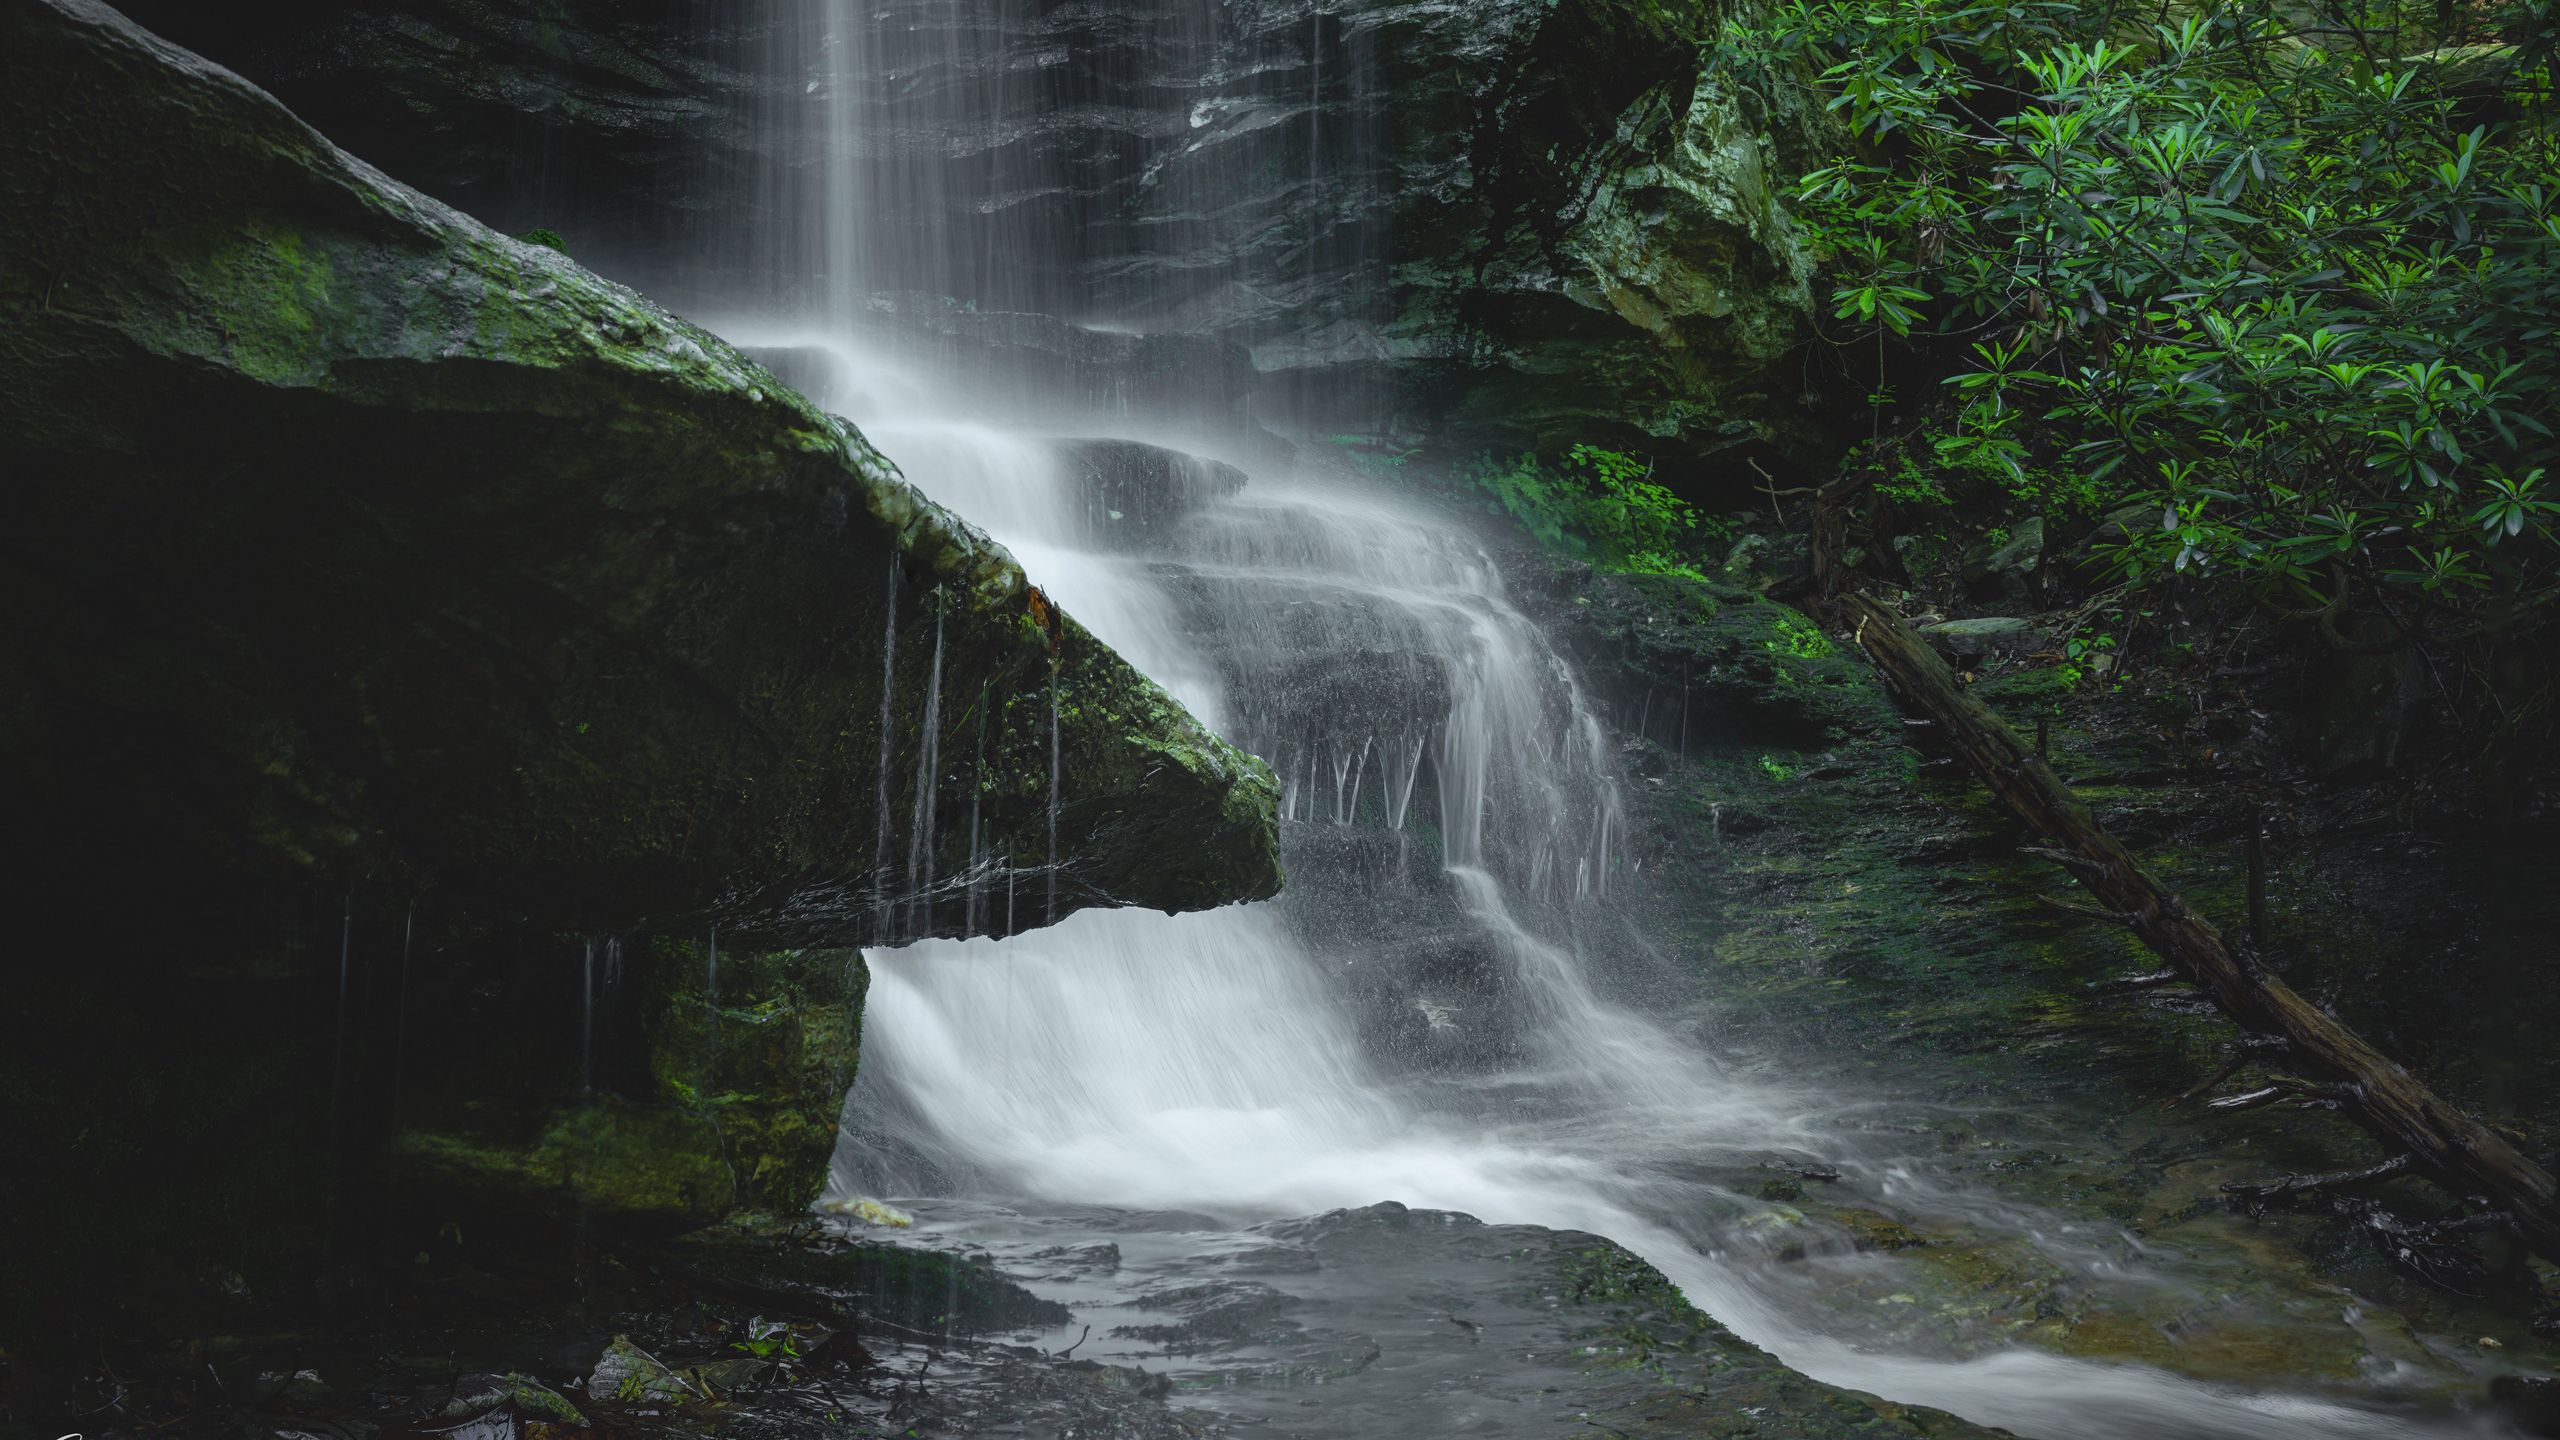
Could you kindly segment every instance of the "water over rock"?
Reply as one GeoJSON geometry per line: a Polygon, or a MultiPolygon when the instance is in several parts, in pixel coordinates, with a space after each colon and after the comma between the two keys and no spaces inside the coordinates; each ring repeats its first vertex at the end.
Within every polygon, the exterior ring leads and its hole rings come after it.
{"type": "Polygon", "coordinates": [[[1234,466],[1135,441],[1114,439],[1060,441],[1074,486],[1083,499],[1086,539],[1111,548],[1132,548],[1158,542],[1206,501],[1235,495],[1246,485],[1246,475],[1234,466]]]}

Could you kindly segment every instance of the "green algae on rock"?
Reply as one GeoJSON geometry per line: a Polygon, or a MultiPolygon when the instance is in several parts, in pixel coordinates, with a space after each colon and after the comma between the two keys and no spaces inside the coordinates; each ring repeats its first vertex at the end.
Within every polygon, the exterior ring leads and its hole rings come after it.
{"type": "Polygon", "coordinates": [[[795,1214],[812,1205],[824,1188],[841,1112],[858,1069],[862,1007],[869,974],[859,950],[720,953],[707,945],[661,939],[642,961],[650,1009],[642,1019],[652,1082],[660,1099],[697,1111],[712,1121],[741,1206],[764,1213],[795,1214]]]}

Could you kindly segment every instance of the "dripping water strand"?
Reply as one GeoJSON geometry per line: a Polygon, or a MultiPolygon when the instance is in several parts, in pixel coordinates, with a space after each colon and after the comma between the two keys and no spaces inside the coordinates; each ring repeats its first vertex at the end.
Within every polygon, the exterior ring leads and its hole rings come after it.
{"type": "Polygon", "coordinates": [[[976,742],[970,782],[968,853],[970,867],[964,914],[964,934],[973,935],[981,932],[984,882],[981,831],[981,804],[985,783],[985,755],[988,689],[982,684],[976,708],[976,742]]]}
{"type": "Polygon", "coordinates": [[[894,917],[890,878],[891,850],[891,775],[894,753],[894,696],[896,676],[897,614],[900,571],[899,556],[893,547],[886,568],[884,637],[875,808],[877,831],[873,885],[875,909],[874,937],[882,944],[894,939],[894,917]]]}
{"type": "Polygon", "coordinates": [[[345,1086],[351,1005],[352,893],[345,894],[338,972],[337,1010],[332,1075],[331,1115],[333,1128],[342,1140],[345,1126],[345,1086]]]}
{"type": "Polygon", "coordinates": [[[1046,923],[1055,924],[1058,917],[1059,828],[1062,783],[1062,759],[1060,705],[1061,677],[1053,670],[1050,688],[1049,723],[1050,768],[1047,807],[1047,855],[1046,876],[1047,888],[1046,923]]]}
{"type": "Polygon", "coordinates": [[[934,645],[928,689],[921,722],[909,843],[910,850],[906,893],[914,899],[907,932],[921,935],[931,932],[934,829],[938,782],[942,668],[944,651],[944,621],[937,595],[934,645]]]}
{"type": "Polygon", "coordinates": [[[405,1070],[406,1036],[406,1012],[411,979],[415,932],[415,900],[407,906],[403,928],[401,958],[394,1004],[395,1037],[389,1093],[395,1122],[397,1118],[405,1070]]]}

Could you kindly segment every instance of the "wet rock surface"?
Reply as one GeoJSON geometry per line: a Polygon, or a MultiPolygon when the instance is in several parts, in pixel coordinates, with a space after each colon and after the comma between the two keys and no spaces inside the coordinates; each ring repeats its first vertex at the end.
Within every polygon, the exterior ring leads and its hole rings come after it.
{"type": "Polygon", "coordinates": [[[1083,502],[1087,539],[1111,548],[1141,548],[1158,545],[1189,515],[1206,503],[1235,495],[1245,487],[1245,473],[1231,465],[1140,442],[1114,439],[1065,440],[1058,443],[1083,502]]]}
{"type": "Polygon", "coordinates": [[[585,1251],[571,1273],[445,1245],[421,1259],[383,1327],[333,1339],[250,1330],[213,1338],[201,1352],[235,1386],[143,1359],[89,1421],[89,1434],[564,1437],[589,1435],[866,1436],[1107,1435],[1132,1440],[1217,1436],[1394,1437],[1448,1433],[1542,1436],[1597,1426],[1628,1435],[1964,1440],[1993,1433],[1930,1410],[1889,1404],[1802,1379],[1688,1306],[1658,1274],[1606,1240],[1388,1204],[1230,1232],[1202,1218],[1121,1214],[944,1217],[972,1234],[970,1253],[954,1252],[949,1231],[893,1246],[826,1227],[722,1229],[666,1245],[585,1251]],[[1125,1263],[1020,1283],[1000,1270],[1040,1256],[1039,1233],[1124,1226],[1125,1263]],[[976,1237],[992,1239],[996,1264],[974,1251],[976,1237]]]}
{"type": "MultiPolygon", "coordinates": [[[[1231,1231],[1171,1232],[1143,1219],[1121,1238],[1122,1265],[1110,1277],[1041,1284],[1073,1305],[1075,1322],[1052,1334],[1061,1343],[1081,1340],[1079,1355],[1161,1375],[1173,1410],[1220,1433],[1363,1438],[1450,1433],[1539,1436],[1595,1426],[1637,1436],[1987,1436],[1993,1433],[1925,1408],[1896,1406],[1804,1379],[1689,1306],[1661,1275],[1616,1245],[1592,1235],[1483,1223],[1465,1215],[1388,1204],[1231,1231]]],[[[928,1243],[986,1245],[1004,1266],[1039,1249],[1042,1234],[1094,1224],[1099,1216],[940,1207],[923,1217],[928,1243]]]]}

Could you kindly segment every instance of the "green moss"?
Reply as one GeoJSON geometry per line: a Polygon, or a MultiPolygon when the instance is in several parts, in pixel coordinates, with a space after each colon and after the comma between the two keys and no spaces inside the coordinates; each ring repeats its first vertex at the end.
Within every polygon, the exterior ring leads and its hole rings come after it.
{"type": "Polygon", "coordinates": [[[722,951],[715,976],[708,944],[660,939],[643,962],[650,1068],[661,1098],[702,1115],[715,1126],[743,1206],[789,1215],[806,1210],[823,1190],[842,1107],[858,1068],[863,1000],[869,976],[860,952],[848,950],[722,951]]]}
{"type": "Polygon", "coordinates": [[[555,1110],[528,1143],[517,1142],[501,1130],[410,1130],[395,1141],[393,1162],[407,1185],[432,1187],[463,1204],[517,1212],[542,1209],[652,1230],[687,1229],[711,1223],[732,1208],[738,1190],[714,1128],[705,1118],[671,1107],[644,1106],[606,1096],[555,1110]]]}

